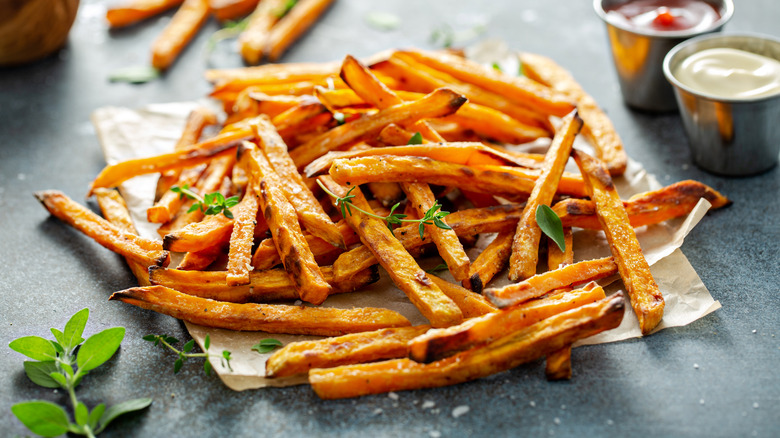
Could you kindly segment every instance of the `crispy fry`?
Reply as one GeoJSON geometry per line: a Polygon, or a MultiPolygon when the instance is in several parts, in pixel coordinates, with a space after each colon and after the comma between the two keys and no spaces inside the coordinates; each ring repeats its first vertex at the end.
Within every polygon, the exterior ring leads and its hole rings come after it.
{"type": "Polygon", "coordinates": [[[269,117],[273,118],[278,115],[296,106],[314,101],[315,97],[308,95],[297,96],[293,95],[277,95],[273,96],[257,91],[250,90],[247,95],[252,101],[256,103],[256,112],[259,114],[265,114],[269,117]]]}
{"type": "MultiPolygon", "coordinates": [[[[730,200],[715,190],[697,181],[685,180],[673,184],[658,190],[637,194],[623,203],[632,227],[656,224],[670,219],[688,214],[695,206],[702,197],[711,203],[713,209],[721,208],[731,204],[730,200]]],[[[597,230],[601,228],[593,201],[589,200],[570,198],[557,203],[553,206],[553,210],[561,219],[564,226],[584,228],[597,230]]]]}
{"type": "Polygon", "coordinates": [[[442,291],[446,295],[455,302],[463,314],[464,318],[473,318],[497,311],[496,307],[480,294],[475,293],[460,286],[449,282],[434,275],[429,275],[429,277],[442,291]]]}
{"type": "Polygon", "coordinates": [[[581,283],[600,279],[613,275],[618,272],[618,266],[612,256],[604,258],[585,261],[563,266],[555,270],[535,275],[519,283],[512,284],[499,288],[487,288],[484,293],[492,303],[501,308],[512,306],[541,296],[553,290],[581,283]]]}
{"type": "MultiPolygon", "coordinates": [[[[498,232],[514,227],[521,211],[521,205],[502,205],[490,208],[474,209],[455,212],[448,216],[448,223],[458,235],[473,235],[485,232],[498,232]]],[[[337,281],[348,278],[355,272],[368,267],[378,262],[369,248],[365,246],[359,246],[341,255],[334,263],[334,275],[337,281]]],[[[426,241],[420,238],[416,224],[398,228],[393,232],[405,248],[410,250],[421,247],[426,241]]]]}
{"type": "Polygon", "coordinates": [[[436,330],[432,330],[410,341],[410,358],[420,363],[430,363],[453,355],[459,352],[490,343],[495,340],[552,316],[571,309],[603,299],[605,295],[603,289],[594,282],[590,282],[582,289],[570,292],[565,292],[505,309],[467,320],[457,326],[436,330]]]}
{"type": "MultiPolygon", "coordinates": [[[[137,234],[137,233],[124,200],[117,190],[110,189],[98,189],[95,194],[98,204],[105,219],[110,223],[117,227],[120,231],[128,233],[137,234]]],[[[128,265],[141,286],[145,286],[149,285],[148,267],[140,263],[129,258],[126,258],[128,265]]]]}
{"type": "Polygon", "coordinates": [[[515,230],[509,230],[499,233],[489,245],[481,252],[470,266],[469,275],[468,279],[463,282],[463,286],[477,293],[482,293],[484,288],[493,278],[496,274],[504,269],[508,265],[513,239],[514,241],[515,230]]]}
{"type": "MultiPolygon", "coordinates": [[[[444,162],[423,157],[383,155],[334,160],[329,171],[330,176],[338,183],[356,185],[372,182],[408,182],[425,181],[431,184],[447,186],[464,187],[471,191],[524,199],[533,191],[534,185],[540,174],[539,170],[502,166],[469,166],[444,162]]],[[[574,196],[585,196],[585,189],[580,176],[564,173],[558,188],[558,193],[574,196]]]]}
{"type": "Polygon", "coordinates": [[[280,188],[282,184],[264,154],[253,143],[245,142],[238,150],[240,162],[250,176],[250,182],[259,197],[260,208],[267,222],[283,264],[294,283],[302,300],[320,305],[329,295],[330,286],[325,280],[303,235],[294,208],[286,198],[280,188]]]}
{"type": "Polygon", "coordinates": [[[482,105],[467,103],[458,110],[455,114],[442,118],[440,122],[453,122],[463,129],[471,130],[480,135],[499,142],[513,144],[519,144],[550,136],[548,130],[522,123],[498,110],[482,105]]]}
{"type": "MultiPolygon", "coordinates": [[[[406,130],[395,124],[390,124],[380,131],[379,138],[380,142],[388,146],[407,145],[412,137],[414,136],[414,133],[406,130]]],[[[332,152],[327,154],[314,162],[309,166],[307,166],[306,171],[314,164],[332,154],[332,156],[338,156],[332,152]]]]}
{"type": "Polygon", "coordinates": [[[548,270],[554,270],[566,265],[573,264],[573,233],[571,227],[563,227],[565,247],[563,252],[551,239],[548,238],[548,270]]]}
{"type": "Polygon", "coordinates": [[[466,351],[446,359],[430,364],[420,364],[409,359],[399,359],[369,364],[351,365],[327,369],[314,369],[309,372],[309,381],[317,395],[325,399],[344,398],[393,391],[445,386],[472,380],[507,370],[555,351],[578,340],[618,326],[622,319],[625,304],[622,296],[616,295],[599,302],[579,307],[551,317],[480,348],[466,351]]]}
{"type": "MultiPolygon", "coordinates": [[[[433,327],[443,327],[459,323],[462,319],[462,313],[455,303],[437,287],[381,220],[371,217],[356,210],[352,210],[345,219],[359,235],[363,243],[374,255],[379,262],[388,273],[397,287],[403,291],[423,316],[427,318],[433,327]]],[[[354,205],[366,211],[371,212],[371,208],[359,190],[353,191],[355,197],[351,200],[354,205]]],[[[343,198],[347,193],[347,189],[323,177],[323,181],[328,187],[330,191],[343,198]]]]}
{"type": "Polygon", "coordinates": [[[241,141],[251,138],[253,134],[250,128],[246,127],[225,132],[215,137],[182,150],[156,156],[128,160],[112,165],[106,166],[91,184],[89,194],[91,195],[94,189],[102,187],[107,188],[116,187],[123,182],[133,177],[146,174],[166,171],[172,169],[191,167],[208,162],[215,158],[235,154],[235,149],[241,141]]]}
{"type": "MultiPolygon", "coordinates": [[[[261,270],[268,269],[282,263],[272,239],[269,238],[262,241],[258,246],[252,258],[252,265],[255,270],[261,270]]],[[[320,261],[320,257],[329,257],[335,254],[341,254],[343,250],[332,245],[319,238],[305,233],[305,237],[309,246],[319,265],[324,265],[320,261]]],[[[360,241],[357,235],[345,221],[340,221],[337,225],[340,233],[344,242],[347,247],[354,245],[360,241]]]]}
{"type": "Polygon", "coordinates": [[[243,196],[247,198],[246,207],[240,210],[238,215],[234,215],[234,224],[230,240],[227,270],[227,285],[234,286],[249,284],[250,281],[249,274],[252,269],[251,262],[254,237],[254,229],[258,212],[258,203],[257,198],[251,185],[243,196]]]}
{"type": "Polygon", "coordinates": [[[159,70],[165,70],[171,66],[180,53],[206,21],[209,15],[209,9],[208,0],[185,0],[166,27],[152,45],[152,66],[159,70]]]}
{"type": "Polygon", "coordinates": [[[282,183],[280,188],[294,209],[303,227],[312,234],[337,247],[346,248],[341,233],[338,228],[329,218],[301,176],[287,151],[287,146],[268,119],[263,117],[258,117],[252,125],[262,150],[282,183]]]}
{"type": "Polygon", "coordinates": [[[448,89],[438,89],[419,101],[400,104],[382,110],[375,114],[353,121],[348,122],[321,135],[293,150],[290,154],[298,167],[302,168],[325,153],[342,148],[367,136],[377,133],[388,124],[443,116],[455,112],[467,99],[448,89]]]}
{"type": "Polygon", "coordinates": [[[565,346],[559,350],[546,354],[546,366],[545,373],[548,380],[570,380],[572,375],[571,358],[571,345],[565,346]]]}
{"type": "MultiPolygon", "coordinates": [[[[204,107],[197,107],[188,116],[182,134],[174,147],[174,150],[183,150],[197,143],[206,127],[217,123],[217,117],[212,111],[204,107]]],[[[170,187],[176,184],[183,169],[173,169],[161,173],[160,177],[158,180],[155,195],[155,200],[160,200],[170,187]]],[[[175,212],[177,208],[172,207],[168,209],[171,213],[175,212]]],[[[180,186],[188,182],[187,181],[179,182],[180,186]]],[[[156,223],[166,222],[165,220],[156,223]]]]}
{"type": "Polygon", "coordinates": [[[120,6],[109,8],[106,12],[106,18],[110,26],[113,28],[125,27],[157,15],[181,4],[184,0],[127,0],[120,6]]]}
{"type": "Polygon", "coordinates": [[[556,133],[545,159],[542,172],[536,181],[533,190],[528,199],[514,237],[510,259],[508,278],[513,281],[519,281],[532,276],[536,273],[538,258],[539,244],[542,232],[536,221],[536,212],[538,207],[542,205],[549,206],[557,189],[565,167],[571,153],[573,142],[582,125],[582,121],[575,111],[563,118],[560,130],[556,133]]]}
{"type": "Polygon", "coordinates": [[[263,51],[268,41],[269,35],[272,28],[279,19],[284,10],[286,1],[284,0],[263,0],[257,6],[250,18],[246,28],[241,34],[238,41],[242,57],[245,63],[251,65],[255,65],[259,63],[263,56],[263,51]]]}
{"type": "Polygon", "coordinates": [[[169,253],[163,250],[159,242],[142,238],[136,235],[122,230],[69,198],[61,192],[52,190],[34,192],[34,195],[52,215],[67,223],[108,249],[145,266],[166,266],[170,261],[169,253]]]}
{"type": "MultiPolygon", "coordinates": [[[[190,295],[221,301],[236,302],[257,302],[292,301],[300,298],[291,279],[284,269],[272,269],[261,271],[250,271],[250,284],[237,286],[230,286],[227,282],[227,271],[203,271],[161,268],[151,268],[148,277],[152,284],[165,286],[190,295]]],[[[330,293],[335,294],[353,292],[366,285],[376,282],[379,278],[377,266],[360,271],[347,281],[334,282],[332,272],[332,268],[324,265],[321,269],[325,278],[332,286],[330,293]]]]}
{"type": "Polygon", "coordinates": [[[204,270],[217,260],[220,256],[227,252],[223,244],[219,244],[200,251],[186,253],[179,264],[176,268],[182,270],[204,270]]]}
{"type": "Polygon", "coordinates": [[[655,328],[662,318],[665,305],[664,299],[650,271],[649,265],[644,256],[623,204],[619,197],[604,163],[576,149],[573,156],[582,173],[590,198],[594,202],[599,221],[605,234],[619,272],[630,298],[631,304],[638,319],[643,334],[648,334],[655,328]]]}
{"type": "Polygon", "coordinates": [[[347,309],[247,303],[241,304],[216,301],[188,295],[163,286],[149,286],[128,289],[111,294],[110,300],[117,300],[200,325],[231,330],[327,336],[335,336],[384,328],[410,326],[409,321],[401,315],[391,310],[372,308],[357,308],[347,309]]]}
{"type": "Polygon", "coordinates": [[[576,102],[579,113],[584,122],[582,133],[596,149],[598,157],[606,163],[611,175],[615,176],[622,175],[625,171],[627,164],[627,156],[623,147],[622,142],[608,117],[599,107],[593,98],[585,92],[582,88],[567,71],[550,59],[536,54],[522,53],[519,58],[525,75],[566,95],[576,102]]]}
{"type": "Polygon", "coordinates": [[[465,58],[441,52],[422,51],[416,50],[414,51],[404,51],[403,53],[424,64],[448,74],[459,80],[470,83],[513,100],[515,103],[545,114],[561,117],[571,112],[575,107],[574,103],[565,95],[549,88],[527,77],[509,75],[492,68],[487,68],[465,58]]]}
{"type": "Polygon", "coordinates": [[[219,21],[235,20],[248,14],[254,10],[260,0],[209,0],[209,6],[212,13],[219,21]]]}
{"type": "Polygon", "coordinates": [[[267,40],[267,44],[265,51],[270,61],[274,62],[278,60],[291,44],[292,44],[315,23],[318,18],[324,13],[333,0],[298,0],[294,7],[272,28],[267,40]]]}
{"type": "Polygon", "coordinates": [[[384,359],[401,358],[408,355],[408,347],[407,342],[428,330],[429,325],[406,327],[390,328],[323,339],[319,340],[295,342],[287,345],[273,354],[266,363],[266,378],[283,377],[307,372],[313,368],[328,368],[351,364],[371,362],[384,359]]]}
{"type": "MultiPolygon", "coordinates": [[[[296,82],[306,80],[322,80],[327,77],[337,75],[341,63],[335,62],[327,63],[301,63],[269,64],[248,68],[216,69],[206,70],[204,77],[212,83],[224,85],[239,79],[244,84],[257,85],[284,82],[296,82]]],[[[241,85],[240,90],[246,87],[241,85]]]]}

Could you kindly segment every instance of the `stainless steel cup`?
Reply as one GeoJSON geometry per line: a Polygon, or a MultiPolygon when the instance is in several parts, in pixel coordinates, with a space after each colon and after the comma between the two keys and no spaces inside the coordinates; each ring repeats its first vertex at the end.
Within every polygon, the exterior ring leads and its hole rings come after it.
{"type": "Polygon", "coordinates": [[[639,109],[658,112],[675,111],[677,107],[672,88],[664,76],[662,69],[662,63],[665,55],[676,45],[685,40],[702,34],[720,31],[725,24],[733,16],[734,6],[732,0],[705,0],[716,8],[721,16],[709,29],[690,31],[648,31],[629,28],[620,23],[616,23],[609,19],[605,10],[631,0],[594,0],[594,9],[606,24],[612,54],[624,100],[627,105],[639,109]]]}
{"type": "Polygon", "coordinates": [[[664,74],[673,86],[691,149],[694,162],[703,169],[718,174],[732,176],[743,176],[764,172],[777,164],[780,151],[780,94],[754,99],[736,99],[719,97],[694,91],[678,81],[674,74],[679,64],[693,54],[703,50],[715,48],[734,48],[765,56],[780,61],[780,40],[772,37],[756,35],[708,35],[686,41],[672,49],[665,58],[663,65],[664,74]]]}

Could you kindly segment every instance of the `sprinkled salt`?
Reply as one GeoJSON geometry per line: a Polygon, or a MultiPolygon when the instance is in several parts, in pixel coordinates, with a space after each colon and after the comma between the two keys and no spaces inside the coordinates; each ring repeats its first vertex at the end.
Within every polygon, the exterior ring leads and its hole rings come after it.
{"type": "Polygon", "coordinates": [[[757,333],[757,330],[755,329],[753,330],[752,331],[753,334],[757,333]]]}
{"type": "Polygon", "coordinates": [[[393,400],[397,400],[399,399],[399,395],[393,392],[389,392],[388,395],[389,398],[393,400]]]}
{"type": "Polygon", "coordinates": [[[383,413],[383,409],[379,408],[378,408],[373,411],[373,415],[379,415],[383,413]]]}
{"type": "Polygon", "coordinates": [[[699,402],[701,405],[704,405],[705,403],[704,399],[700,399],[699,402]]]}
{"type": "Polygon", "coordinates": [[[554,420],[553,420],[556,425],[559,425],[561,422],[560,418],[556,417],[555,416],[554,420]]]}
{"type": "Polygon", "coordinates": [[[699,365],[696,363],[693,364],[694,369],[699,369],[699,365]]]}
{"type": "Polygon", "coordinates": [[[300,300],[296,300],[293,304],[295,305],[293,306],[298,306],[302,305],[302,301],[300,300]]]}
{"type": "Polygon", "coordinates": [[[531,407],[535,407],[536,405],[535,401],[530,401],[529,404],[531,407]]]}
{"type": "Polygon", "coordinates": [[[432,438],[439,438],[441,437],[441,433],[439,431],[435,430],[431,430],[429,433],[429,436],[432,438]]]}
{"type": "Polygon", "coordinates": [[[464,415],[470,411],[470,407],[466,405],[456,406],[452,411],[452,414],[453,418],[457,418],[463,415],[464,415]]]}
{"type": "Polygon", "coordinates": [[[437,404],[433,401],[428,400],[424,401],[422,405],[422,409],[428,409],[432,408],[437,404]]]}
{"type": "Polygon", "coordinates": [[[756,402],[753,403],[753,408],[756,409],[760,408],[759,407],[759,404],[756,402]]]}
{"type": "Polygon", "coordinates": [[[608,419],[607,422],[608,425],[613,425],[614,423],[614,421],[610,419],[608,419]]]}

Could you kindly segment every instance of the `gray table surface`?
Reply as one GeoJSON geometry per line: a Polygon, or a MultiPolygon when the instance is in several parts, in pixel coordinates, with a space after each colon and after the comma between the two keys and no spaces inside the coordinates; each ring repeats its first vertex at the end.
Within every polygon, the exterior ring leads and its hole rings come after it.
{"type": "MultiPolygon", "coordinates": [[[[110,293],[136,284],[121,259],[47,214],[32,197],[33,190],[58,189],[80,201],[104,161],[88,117],[93,109],[107,105],[138,107],[149,103],[189,100],[206,95],[210,87],[201,76],[206,64],[201,48],[218,25],[211,21],[163,79],[137,86],[107,82],[107,76],[118,68],[147,62],[149,45],[171,15],[119,31],[109,32],[102,20],[104,2],[84,1],[66,48],[52,57],[25,67],[0,70],[0,222],[2,226],[0,304],[0,436],[24,436],[28,432],[10,413],[12,403],[35,398],[66,404],[66,395],[37,387],[27,380],[22,368],[23,357],[5,347],[12,339],[29,334],[49,336],[48,327],[62,327],[70,315],[87,306],[92,311],[87,333],[118,325],[128,328],[122,348],[112,360],[85,379],[77,394],[90,406],[144,396],[155,399],[150,410],[118,419],[104,436],[487,436],[629,436],[639,433],[651,436],[780,436],[780,325],[779,264],[780,169],[749,178],[723,178],[700,171],[692,162],[678,115],[649,115],[627,109],[622,103],[606,43],[606,32],[587,1],[399,1],[375,2],[338,0],[320,23],[286,54],[284,61],[322,61],[340,59],[346,52],[361,56],[395,46],[431,47],[429,36],[436,26],[487,24],[486,36],[504,39],[511,47],[546,54],[568,68],[611,116],[631,157],[639,161],[663,183],[696,178],[733,198],[734,206],[708,215],[686,240],[683,251],[723,309],[687,327],[667,330],[644,339],[576,349],[573,354],[574,376],[570,382],[547,383],[541,360],[481,381],[438,389],[401,392],[397,400],[381,395],[341,401],[320,401],[307,386],[236,393],[224,387],[216,377],[204,377],[199,363],[187,363],[179,375],[172,374],[172,355],[141,340],[146,333],[165,333],[188,340],[184,326],[177,320],[106,299],[110,293]],[[390,32],[373,31],[364,20],[365,14],[379,9],[401,16],[401,28],[390,32]],[[467,414],[453,419],[452,409],[465,404],[471,408],[467,414]],[[435,401],[434,409],[422,409],[423,401],[435,401]]],[[[773,0],[741,0],[725,32],[747,31],[779,35],[780,6],[773,0]]],[[[221,67],[239,64],[224,46],[210,62],[221,67]]]]}

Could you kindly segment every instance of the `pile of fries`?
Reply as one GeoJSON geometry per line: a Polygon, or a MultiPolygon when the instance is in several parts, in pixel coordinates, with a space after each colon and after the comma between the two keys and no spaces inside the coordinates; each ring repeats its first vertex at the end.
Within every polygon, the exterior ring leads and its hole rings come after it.
{"type": "Polygon", "coordinates": [[[525,76],[511,76],[467,60],[455,52],[409,51],[381,53],[365,64],[348,55],[341,64],[287,64],[207,72],[228,116],[218,135],[201,140],[204,127],[218,123],[215,115],[204,109],[193,111],[174,152],[108,165],[91,184],[90,193],[96,195],[105,220],[56,191],[35,194],[52,213],[126,258],[141,286],[114,293],[111,298],[206,326],[228,329],[329,336],[321,340],[290,343],[267,360],[267,378],[307,373],[316,394],[327,399],[466,382],[546,356],[548,379],[571,378],[571,345],[578,340],[618,326],[630,302],[646,335],[663,317],[664,303],[633,229],[688,214],[702,197],[719,209],[730,201],[703,183],[684,181],[622,201],[611,179],[625,171],[627,159],[612,123],[566,71],[544,56],[521,54],[525,76]],[[333,309],[320,306],[332,293],[356,293],[378,279],[378,263],[431,325],[413,326],[401,314],[382,308],[333,309]],[[148,220],[159,224],[160,241],[137,237],[124,202],[113,188],[136,175],[158,173],[157,201],[148,211],[148,220]],[[611,257],[574,263],[572,228],[603,230],[611,248],[611,257]],[[228,212],[209,215],[182,194],[182,187],[197,193],[241,198],[228,212]],[[551,206],[561,221],[565,245],[559,246],[543,236],[535,215],[540,206],[551,206]],[[457,284],[423,271],[416,258],[438,252],[457,284]],[[517,152],[506,146],[551,137],[550,147],[544,155],[517,152]],[[619,274],[628,293],[607,296],[595,280],[619,274]],[[465,252],[479,235],[495,234],[495,239],[472,261],[465,252]],[[576,135],[581,132],[597,152],[595,157],[572,147],[576,135]],[[506,268],[511,285],[491,288],[490,282],[506,268]],[[171,252],[183,255],[177,267],[169,266],[171,252]],[[563,171],[572,156],[580,173],[563,171]],[[279,304],[300,299],[308,305],[279,304]]]}
{"type": "Polygon", "coordinates": [[[304,33],[310,28],[331,4],[334,0],[135,0],[128,0],[122,4],[109,9],[106,14],[106,19],[112,28],[124,27],[155,16],[175,7],[179,7],[170,22],[154,42],[152,48],[152,66],[159,70],[167,70],[211,15],[221,21],[236,20],[251,14],[246,25],[239,38],[240,51],[245,63],[252,65],[258,64],[265,56],[271,61],[275,61],[304,33]]]}

